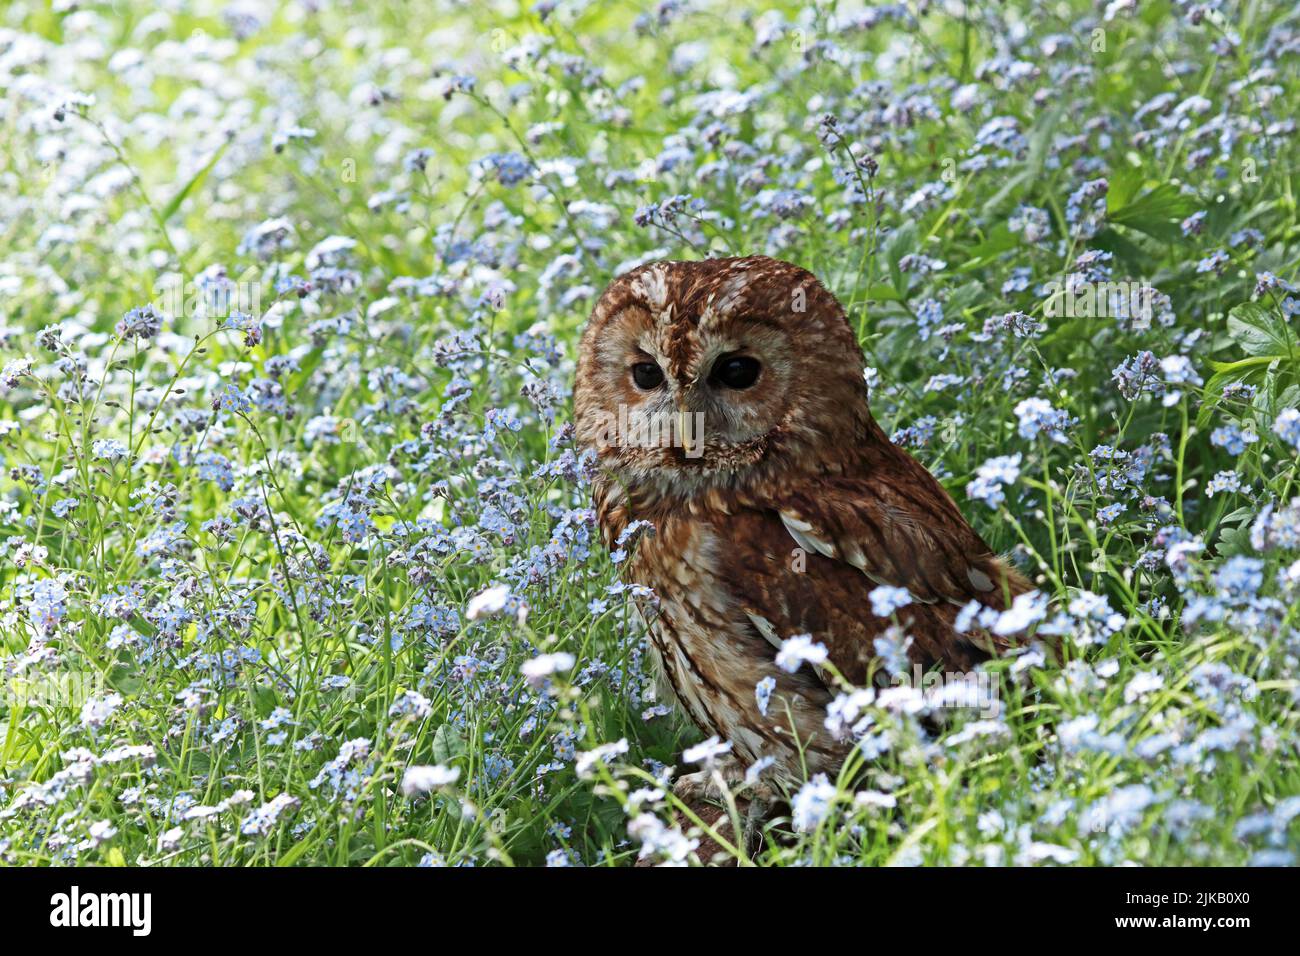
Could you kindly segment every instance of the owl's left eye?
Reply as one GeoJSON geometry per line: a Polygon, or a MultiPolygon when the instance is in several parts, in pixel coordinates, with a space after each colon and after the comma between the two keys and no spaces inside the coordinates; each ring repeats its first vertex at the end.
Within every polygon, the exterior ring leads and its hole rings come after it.
{"type": "Polygon", "coordinates": [[[663,372],[655,362],[641,362],[632,365],[632,376],[637,387],[643,390],[653,390],[663,383],[664,379],[663,372]]]}
{"type": "Polygon", "coordinates": [[[761,370],[761,363],[752,357],[740,355],[721,358],[714,366],[709,378],[731,389],[746,389],[753,385],[758,378],[761,370]]]}

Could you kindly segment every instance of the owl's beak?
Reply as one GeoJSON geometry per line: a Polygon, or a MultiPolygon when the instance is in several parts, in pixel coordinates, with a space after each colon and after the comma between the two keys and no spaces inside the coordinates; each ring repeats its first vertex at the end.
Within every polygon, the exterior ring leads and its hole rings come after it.
{"type": "Polygon", "coordinates": [[[703,413],[693,412],[679,404],[677,415],[677,432],[686,458],[699,458],[703,453],[703,413]],[[692,417],[699,430],[692,428],[692,417]]]}

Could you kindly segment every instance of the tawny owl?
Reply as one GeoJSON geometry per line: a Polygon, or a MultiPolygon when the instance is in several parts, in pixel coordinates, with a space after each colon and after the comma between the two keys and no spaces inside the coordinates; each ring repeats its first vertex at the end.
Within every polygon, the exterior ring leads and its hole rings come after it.
{"type": "Polygon", "coordinates": [[[654,531],[639,538],[623,568],[629,581],[654,589],[659,609],[649,616],[652,654],[677,701],[703,731],[729,741],[743,765],[771,756],[776,779],[791,783],[809,772],[837,770],[850,744],[833,738],[823,723],[834,691],[823,671],[807,664],[791,674],[775,664],[776,646],[803,633],[827,647],[829,662],[849,681],[861,686],[875,675],[873,640],[893,623],[874,614],[867,595],[880,584],[907,589],[913,601],[896,613],[912,640],[909,655],[923,667],[967,672],[1006,644],[979,630],[956,631],[954,617],[972,599],[999,610],[1030,585],[990,550],[929,471],[885,436],[869,411],[862,353],[840,303],[809,271],[765,256],[685,262],[654,262],[615,279],[597,302],[581,342],[575,397],[577,441],[599,456],[594,496],[601,532],[611,549],[631,522],[645,519],[654,531]],[[755,688],[766,677],[776,687],[763,714],[755,688]]]}

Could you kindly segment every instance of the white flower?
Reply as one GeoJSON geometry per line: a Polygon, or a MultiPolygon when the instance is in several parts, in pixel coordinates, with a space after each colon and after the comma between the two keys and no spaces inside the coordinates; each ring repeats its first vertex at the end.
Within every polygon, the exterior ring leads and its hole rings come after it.
{"type": "Polygon", "coordinates": [[[332,264],[336,262],[355,247],[357,241],[351,238],[339,235],[331,235],[318,243],[310,250],[307,256],[307,269],[316,269],[323,265],[332,264]]]}
{"type": "Polygon", "coordinates": [[[1021,437],[1031,440],[1040,435],[1045,435],[1054,442],[1063,443],[1067,440],[1062,430],[1071,424],[1068,414],[1055,408],[1045,400],[1037,397],[1025,399],[1018,403],[1014,410],[1018,420],[1018,431],[1021,437]]]}
{"type": "Polygon", "coordinates": [[[897,806],[897,798],[893,795],[879,791],[870,790],[859,792],[854,795],[854,806],[862,808],[872,808],[891,809],[897,806]]]}
{"type": "Polygon", "coordinates": [[[521,672],[526,679],[530,686],[537,688],[545,684],[547,678],[554,674],[572,669],[576,660],[573,654],[565,652],[558,652],[549,654],[543,654],[527,661],[521,666],[521,672]]]}
{"type": "Polygon", "coordinates": [[[119,694],[113,693],[104,697],[91,699],[84,704],[81,711],[81,722],[84,727],[97,730],[103,726],[124,701],[119,694]]]}
{"type": "Polygon", "coordinates": [[[874,615],[878,617],[888,617],[900,608],[912,603],[912,597],[906,588],[895,587],[887,585],[881,585],[868,592],[874,615]]]}
{"type": "Polygon", "coordinates": [[[642,859],[656,855],[664,859],[666,865],[684,866],[690,853],[699,846],[699,840],[686,837],[677,826],[668,827],[654,814],[646,812],[637,815],[628,823],[628,835],[642,843],[638,857],[642,859]]]}
{"type": "Polygon", "coordinates": [[[971,498],[982,501],[990,507],[996,509],[1006,500],[1003,486],[1013,484],[1019,479],[1020,473],[1021,454],[1017,453],[1011,456],[1003,456],[990,459],[982,464],[977,470],[975,479],[967,484],[966,491],[971,498]]]}
{"type": "Polygon", "coordinates": [[[1010,731],[1006,724],[1000,719],[977,720],[969,723],[958,732],[949,737],[945,742],[948,746],[957,746],[982,737],[1010,738],[1010,731]]]}
{"type": "Polygon", "coordinates": [[[432,713],[432,705],[429,699],[415,691],[406,690],[396,697],[389,710],[389,715],[394,717],[405,716],[412,716],[423,719],[432,713]]]}
{"type": "Polygon", "coordinates": [[[815,829],[827,815],[837,794],[836,787],[829,782],[825,774],[818,774],[804,784],[792,800],[792,813],[793,823],[796,830],[805,832],[815,829]]]}
{"type": "Polygon", "coordinates": [[[415,765],[406,769],[401,784],[401,791],[406,797],[426,793],[455,783],[460,778],[460,769],[447,767],[440,764],[434,765],[415,765]]]}
{"type": "Polygon", "coordinates": [[[953,627],[959,633],[966,633],[975,624],[986,628],[991,626],[996,620],[999,612],[973,599],[963,606],[956,616],[953,627]]]}
{"type": "Polygon", "coordinates": [[[1039,842],[1031,842],[1022,851],[1017,860],[1018,865],[1031,865],[1048,860],[1061,865],[1068,865],[1074,863],[1079,857],[1079,853],[1074,850],[1054,844],[1039,842]]]}
{"type": "Polygon", "coordinates": [[[1152,692],[1164,686],[1164,678],[1159,674],[1152,672],[1140,672],[1124,688],[1124,698],[1126,703],[1132,703],[1152,692]]]}
{"type": "Polygon", "coordinates": [[[1293,408],[1285,408],[1277,415],[1271,430],[1285,441],[1300,451],[1300,410],[1293,408]]]}
{"type": "Polygon", "coordinates": [[[1041,649],[1036,647],[1028,650],[1016,657],[1011,668],[1011,674],[1020,674],[1032,668],[1043,667],[1046,663],[1046,658],[1041,649]]]}
{"type": "Polygon", "coordinates": [[[1088,714],[1070,720],[1059,725],[1057,729],[1059,739],[1067,748],[1071,748],[1079,742],[1087,735],[1095,731],[1099,724],[1099,718],[1093,714],[1088,714]]]}
{"type": "Polygon", "coordinates": [[[1025,630],[1032,624],[1043,619],[1046,615],[1048,597],[1037,591],[1030,591],[1016,596],[1010,609],[1001,613],[992,628],[995,634],[1005,636],[1025,630]]]}
{"type": "Polygon", "coordinates": [[[809,634],[800,634],[784,640],[776,657],[776,664],[788,673],[795,673],[803,663],[810,663],[816,666],[825,662],[828,656],[826,647],[820,643],[814,642],[809,634]]]}
{"type": "Polygon", "coordinates": [[[666,792],[663,788],[651,787],[643,787],[629,793],[625,809],[629,816],[639,813],[642,807],[647,804],[654,806],[658,805],[666,796],[666,792]]]}
{"type": "Polygon", "coordinates": [[[684,761],[690,763],[708,763],[730,752],[732,748],[731,742],[723,742],[715,735],[704,741],[685,750],[682,756],[684,761]]]}
{"type": "Polygon", "coordinates": [[[503,584],[490,587],[471,598],[467,606],[466,615],[469,620],[476,620],[482,617],[489,617],[502,613],[510,597],[510,588],[503,584]]]}
{"type": "Polygon", "coordinates": [[[881,689],[877,696],[877,706],[896,714],[918,714],[926,709],[925,695],[922,689],[907,684],[903,684],[881,689]]]}
{"type": "Polygon", "coordinates": [[[183,820],[188,821],[197,819],[201,820],[216,816],[223,812],[224,808],[219,806],[196,805],[187,809],[182,812],[181,816],[183,820]]]}
{"type": "MultiPolygon", "coordinates": [[[[873,688],[861,688],[846,694],[841,693],[830,703],[824,723],[826,727],[836,739],[845,739],[852,730],[856,730],[856,725],[863,711],[875,703],[876,693],[873,688]]],[[[863,729],[871,722],[866,720],[863,729]]]]}
{"type": "Polygon", "coordinates": [[[627,753],[629,746],[627,739],[623,738],[616,742],[599,746],[580,755],[575,764],[575,769],[579,777],[586,777],[597,762],[604,763],[612,757],[627,753]]]}
{"type": "Polygon", "coordinates": [[[765,755],[756,760],[746,771],[744,781],[747,786],[751,786],[758,783],[761,775],[766,769],[775,763],[775,757],[769,755],[765,755]]]}
{"type": "Polygon", "coordinates": [[[175,850],[179,845],[181,840],[184,836],[184,829],[178,826],[163,832],[159,837],[157,843],[159,853],[175,850]]]}
{"type": "Polygon", "coordinates": [[[241,823],[240,833],[250,836],[267,836],[275,827],[284,813],[300,805],[300,800],[287,793],[280,793],[249,814],[241,823]]]}
{"type": "Polygon", "coordinates": [[[100,820],[91,824],[88,829],[89,841],[92,846],[96,846],[111,839],[117,834],[118,830],[107,820],[100,820]]]}

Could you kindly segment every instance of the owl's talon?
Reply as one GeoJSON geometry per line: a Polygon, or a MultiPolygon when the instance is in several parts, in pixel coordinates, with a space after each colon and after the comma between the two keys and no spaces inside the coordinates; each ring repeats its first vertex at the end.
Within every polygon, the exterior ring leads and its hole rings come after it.
{"type": "Polygon", "coordinates": [[[704,799],[725,807],[727,792],[733,796],[745,786],[745,767],[734,757],[728,755],[715,760],[703,769],[678,777],[674,785],[674,793],[683,800],[696,799],[704,799]]]}
{"type": "Polygon", "coordinates": [[[683,775],[676,780],[673,787],[674,794],[685,803],[694,805],[701,801],[725,808],[729,800],[719,785],[726,788],[741,815],[743,845],[751,850],[761,845],[762,827],[770,817],[779,797],[775,788],[762,781],[746,781],[744,769],[738,761],[729,760],[715,765],[711,768],[683,775]]]}
{"type": "MultiPolygon", "coordinates": [[[[733,803],[738,814],[741,839],[740,843],[748,854],[755,852],[763,846],[763,829],[779,799],[775,789],[763,781],[746,782],[743,765],[734,760],[716,762],[712,767],[682,775],[673,784],[673,794],[709,825],[714,827],[724,836],[732,832],[728,806],[733,803]]],[[[719,845],[718,852],[724,852],[719,845]]]]}
{"type": "Polygon", "coordinates": [[[717,804],[725,804],[725,796],[718,786],[718,782],[715,778],[715,771],[703,770],[681,776],[674,782],[673,789],[674,795],[684,802],[691,803],[701,800],[717,804]]]}
{"type": "Polygon", "coordinates": [[[762,828],[772,814],[774,793],[767,786],[759,784],[755,787],[767,791],[766,795],[754,794],[750,796],[742,825],[743,844],[748,852],[754,853],[763,845],[762,828]]]}

